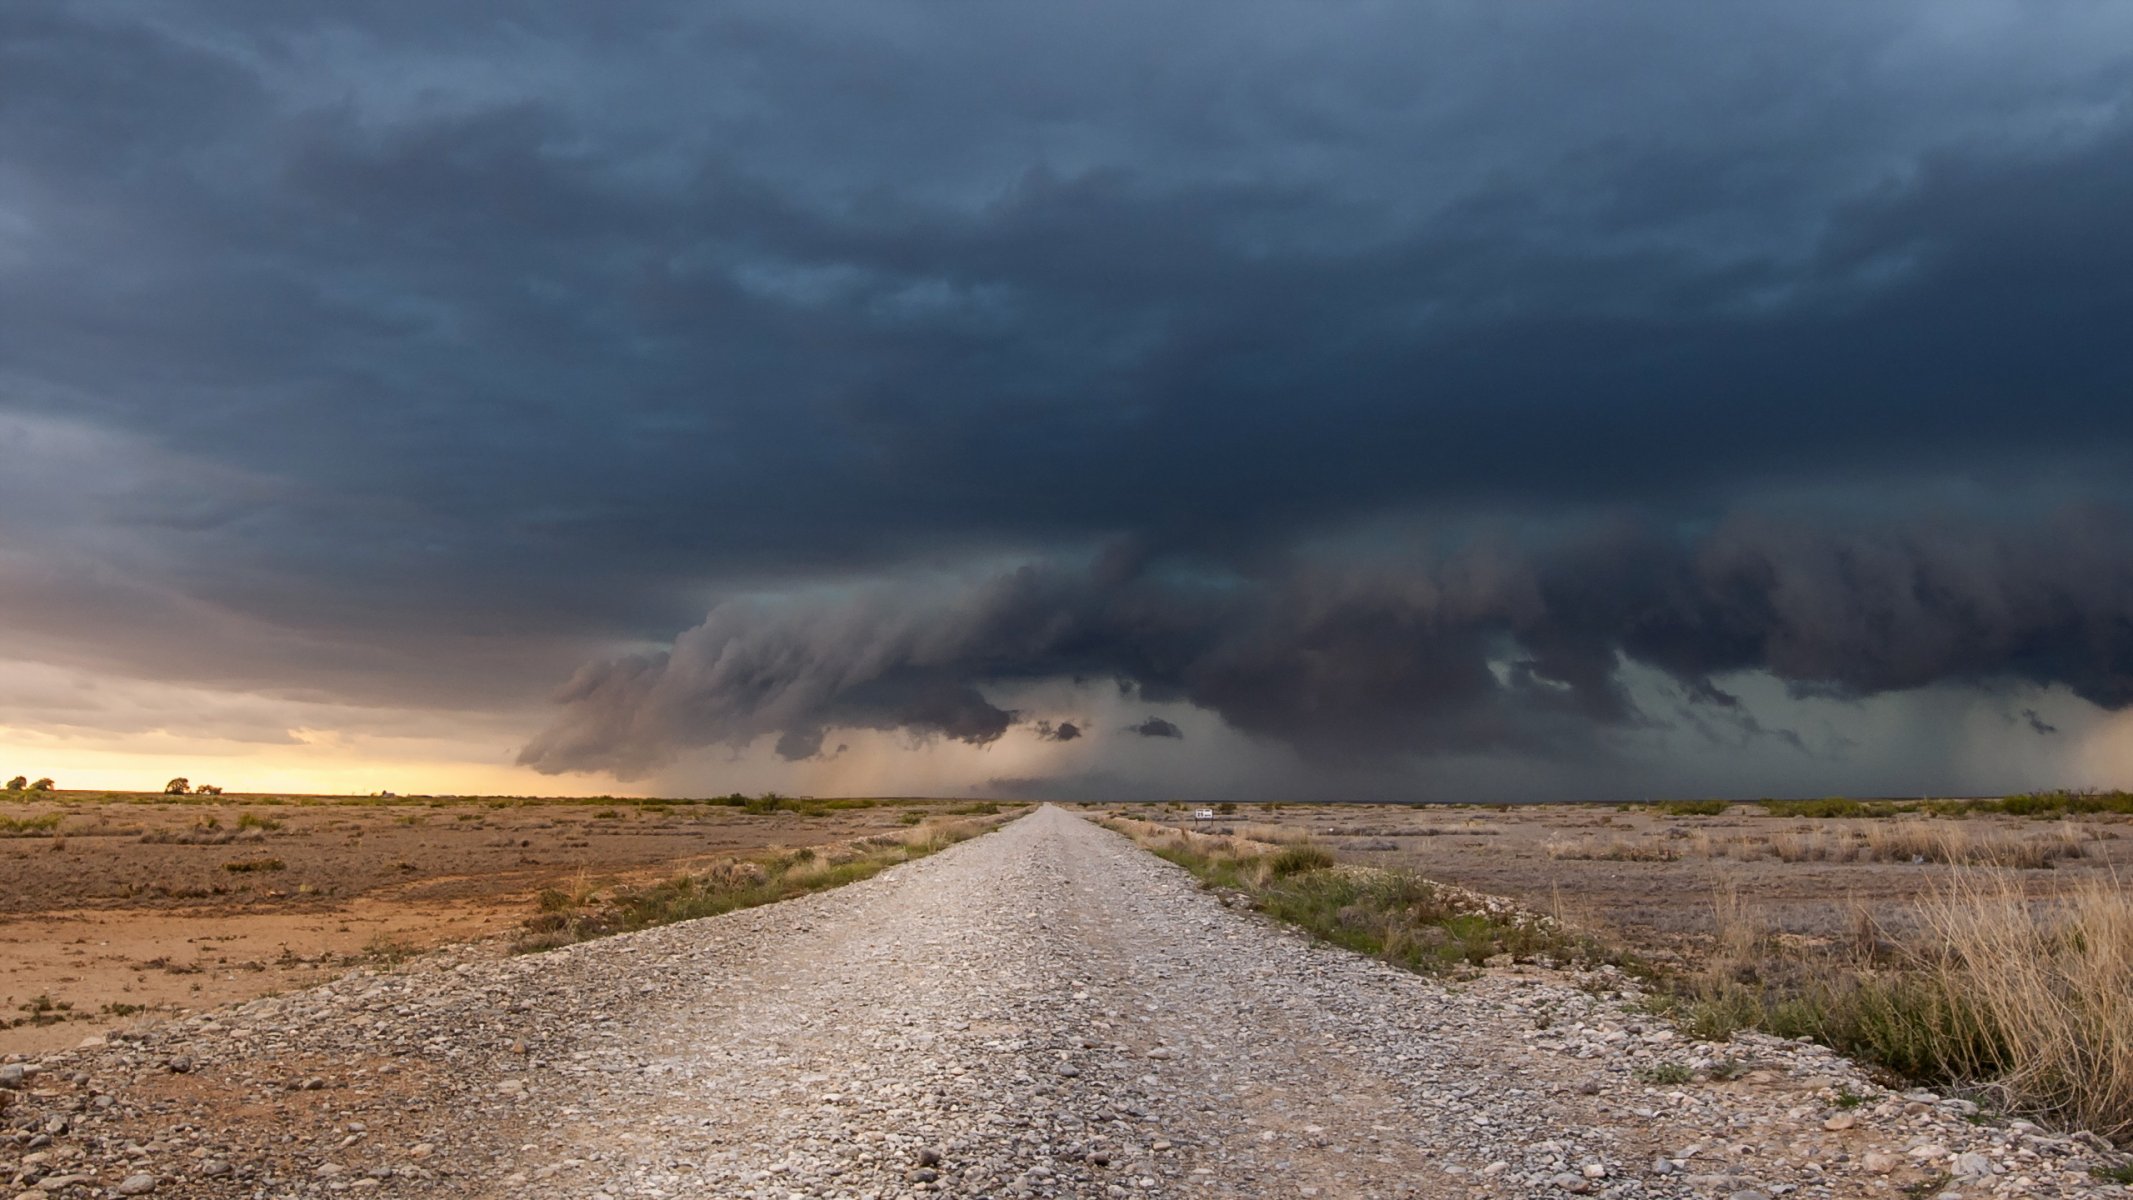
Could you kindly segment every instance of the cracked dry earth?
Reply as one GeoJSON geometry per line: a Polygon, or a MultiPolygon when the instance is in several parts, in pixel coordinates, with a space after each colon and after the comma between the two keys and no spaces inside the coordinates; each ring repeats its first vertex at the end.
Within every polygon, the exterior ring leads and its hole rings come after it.
{"type": "Polygon", "coordinates": [[[410,1196],[610,1197],[1175,1196],[1482,1197],[1569,1195],[1660,1197],[2126,1195],[2088,1170],[2113,1160],[2104,1144],[2013,1123],[1977,1123],[1967,1102],[1874,1087],[1847,1061],[1809,1044],[1746,1037],[1722,1048],[1688,1041],[1625,1004],[1621,978],[1498,969],[1449,985],[1323,946],[1204,892],[1182,871],[1063,811],[1047,807],[994,833],[857,884],[782,904],[525,957],[447,959],[413,971],[370,973],[15,1067],[0,1174],[30,1195],[315,1196],[347,1191],[410,1196]]]}

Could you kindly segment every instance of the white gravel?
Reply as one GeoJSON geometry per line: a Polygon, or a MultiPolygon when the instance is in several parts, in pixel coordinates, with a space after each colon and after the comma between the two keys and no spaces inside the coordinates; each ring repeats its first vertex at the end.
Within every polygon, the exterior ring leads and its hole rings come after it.
{"type": "Polygon", "coordinates": [[[1062,810],[1046,808],[995,833],[854,885],[779,905],[530,956],[398,974],[370,974],[33,1064],[0,1147],[0,1176],[37,1195],[114,1193],[153,1178],[157,1195],[303,1196],[349,1191],[530,1197],[1249,1196],[1386,1197],[1592,1195],[1633,1197],[2125,1195],[2087,1173],[2108,1157],[2096,1146],[2019,1124],[1973,1124],[1963,1102],[1876,1088],[1840,1057],[1813,1046],[1750,1036],[1721,1047],[1691,1042],[1610,996],[1623,979],[1498,968],[1469,983],[1443,984],[1318,944],[1204,892],[1184,873],[1062,810]],[[1655,1084],[1665,1066],[1699,1073],[1693,1082],[1655,1084]],[[66,1129],[28,1148],[56,1115],[66,1129]]]}

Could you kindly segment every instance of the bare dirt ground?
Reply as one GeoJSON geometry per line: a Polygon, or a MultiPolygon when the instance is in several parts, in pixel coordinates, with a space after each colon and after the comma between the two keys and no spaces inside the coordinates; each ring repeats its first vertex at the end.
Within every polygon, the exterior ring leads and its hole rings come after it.
{"type": "Polygon", "coordinates": [[[313,984],[360,963],[389,963],[412,953],[514,930],[541,889],[578,880],[651,877],[710,860],[776,848],[810,846],[898,830],[909,812],[937,810],[938,804],[891,802],[808,815],[708,805],[531,804],[475,799],[383,804],[368,798],[79,798],[60,793],[48,801],[0,803],[0,829],[15,821],[15,836],[0,837],[0,1056],[70,1045],[103,1030],[313,984]]]}
{"type": "MultiPolygon", "coordinates": [[[[1975,847],[2078,847],[2078,855],[2018,871],[2028,891],[2040,896],[2070,889],[2084,880],[2116,877],[2133,886],[2133,818],[2110,814],[2046,820],[1995,814],[1827,819],[1767,815],[1762,806],[1743,802],[1718,815],[1671,816],[1644,806],[1578,805],[1462,806],[1338,805],[1242,805],[1201,828],[1316,840],[1334,850],[1342,861],[1407,870],[1490,894],[1512,897],[1529,909],[1565,918],[1662,961],[1696,960],[1712,940],[1721,899],[1767,932],[1818,942],[1854,936],[1862,912],[1892,933],[1909,929],[1910,905],[1955,869],[1941,862],[1916,862],[1896,844],[1953,836],[1975,847]]],[[[1175,806],[1082,806],[1087,811],[1119,811],[1192,828],[1192,809],[1175,806]]]]}

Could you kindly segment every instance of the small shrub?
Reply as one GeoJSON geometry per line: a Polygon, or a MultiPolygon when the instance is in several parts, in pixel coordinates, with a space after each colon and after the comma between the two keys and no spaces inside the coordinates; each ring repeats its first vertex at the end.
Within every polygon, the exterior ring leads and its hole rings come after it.
{"type": "Polygon", "coordinates": [[[1333,854],[1324,847],[1306,844],[1287,846],[1276,852],[1266,860],[1266,870],[1271,877],[1277,879],[1312,871],[1324,870],[1333,866],[1335,862],[1333,854]]]}
{"type": "Polygon", "coordinates": [[[1672,1062],[1664,1062],[1636,1070],[1635,1075],[1641,1082],[1658,1085],[1677,1085],[1689,1082],[1693,1074],[1686,1065],[1672,1062]]]}
{"type": "Polygon", "coordinates": [[[1724,814],[1731,806],[1730,802],[1722,800],[1698,800],[1696,801],[1667,801],[1654,804],[1652,808],[1663,815],[1674,816],[1712,816],[1724,814]]]}
{"type": "Polygon", "coordinates": [[[419,947],[404,937],[380,932],[365,944],[361,956],[364,960],[389,966],[401,963],[420,953],[419,947]]]}
{"type": "Polygon", "coordinates": [[[266,857],[254,859],[228,861],[222,864],[225,871],[235,874],[262,872],[274,872],[284,870],[287,865],[279,858],[266,857]]]}

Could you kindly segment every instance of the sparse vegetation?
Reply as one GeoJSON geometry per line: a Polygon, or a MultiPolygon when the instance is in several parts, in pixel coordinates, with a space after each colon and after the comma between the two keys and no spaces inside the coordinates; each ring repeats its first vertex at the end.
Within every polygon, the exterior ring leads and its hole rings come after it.
{"type": "Polygon", "coordinates": [[[1926,930],[1906,946],[1848,958],[1812,957],[1788,952],[1759,931],[1737,910],[1719,912],[1719,945],[1701,975],[1676,981],[1664,1007],[1694,1035],[1716,1040],[1748,1026],[1781,1036],[1807,1036],[1915,1081],[1989,1088],[2006,1109],[2122,1139],[2133,1135],[2133,898],[2115,880],[2087,885],[2054,904],[2034,904],[2013,872],[2000,868],[1957,873],[1921,906],[1926,930]]]}
{"type": "Polygon", "coordinates": [[[359,960],[365,962],[387,966],[396,965],[413,957],[420,952],[416,945],[402,937],[381,933],[372,938],[365,944],[359,960]]]}
{"type": "Polygon", "coordinates": [[[235,874],[263,872],[277,872],[286,869],[286,864],[279,858],[264,857],[260,858],[227,861],[222,864],[225,871],[235,874]]]}
{"type": "MultiPolygon", "coordinates": [[[[1709,825],[1666,818],[1720,814],[1644,805],[1616,814],[1565,809],[1552,839],[1526,842],[1543,859],[1650,864],[1644,894],[1681,886],[1678,864],[1751,862],[1855,864],[1868,892],[1849,901],[1830,894],[1836,916],[1785,932],[1761,924],[1769,868],[1748,868],[1713,894],[1709,938],[1659,945],[1668,967],[1651,973],[1651,1004],[1696,1037],[1721,1042],[1743,1027],[1823,1042],[1886,1072],[1887,1078],[1967,1091],[1996,1111],[2133,1139],[2133,896],[2110,871],[2121,849],[2116,793],[2040,793],[1989,800],[1772,801],[1764,811],[1802,814],[1805,819],[1757,826],[1752,806],[1709,825]],[[2080,874],[2064,883],[2049,875],[2070,867],[2080,874]]],[[[1462,927],[1477,912],[1472,897],[1395,870],[1378,873],[1339,863],[1277,873],[1275,856],[1316,829],[1370,854],[1401,852],[1407,838],[1454,831],[1441,823],[1382,823],[1351,809],[1340,822],[1320,818],[1203,834],[1114,814],[1110,823],[1217,888],[1341,945],[1422,970],[1458,970],[1499,955],[1569,963],[1621,957],[1563,920],[1559,885],[1555,920],[1539,925],[1482,907],[1480,928],[1462,927]]],[[[1747,1068],[1730,1059],[1692,1074],[1718,1081],[1747,1068]]],[[[1698,921],[1668,919],[1666,930],[1695,930],[1698,921]]],[[[1797,912],[1798,896],[1776,903],[1797,912]]]]}
{"type": "Polygon", "coordinates": [[[806,847],[753,859],[738,859],[687,872],[650,885],[598,888],[582,875],[570,889],[548,888],[537,897],[539,914],[527,921],[516,948],[524,952],[545,950],[606,935],[721,914],[773,902],[865,879],[891,866],[927,855],[1000,826],[1000,820],[925,820],[899,835],[879,835],[821,850],[806,847]]]}
{"type": "Polygon", "coordinates": [[[2100,1167],[2092,1168],[2091,1173],[2093,1177],[2103,1181],[2133,1187],[2133,1162],[2110,1167],[2100,1167]]]}
{"type": "Polygon", "coordinates": [[[59,812],[51,812],[20,818],[0,817],[0,837],[29,837],[47,835],[53,835],[66,814],[59,812]]]}
{"type": "Polygon", "coordinates": [[[1774,834],[1755,834],[1725,840],[1697,833],[1694,846],[1709,857],[1751,861],[1765,857],[1787,862],[1836,862],[1975,865],[2047,870],[2063,860],[2083,858],[2094,832],[2067,821],[2043,834],[1994,831],[1974,832],[1960,825],[1917,816],[1847,828],[1825,825],[1802,830],[1790,828],[1774,834]]]}
{"type": "Polygon", "coordinates": [[[1724,814],[1732,805],[1727,800],[1713,800],[1669,801],[1656,803],[1651,806],[1652,810],[1663,815],[1680,817],[1691,816],[1714,816],[1724,814]]]}
{"type": "Polygon", "coordinates": [[[1542,848],[1550,858],[1616,861],[1674,861],[1682,856],[1681,849],[1666,841],[1617,837],[1604,842],[1585,839],[1552,841],[1542,848]]]}
{"type": "Polygon", "coordinates": [[[2042,818],[2103,814],[2133,815],[2133,791],[2059,790],[2016,794],[1995,798],[1894,800],[1863,800],[1835,797],[1821,799],[1765,800],[1758,802],[1769,816],[1798,818],[1885,818],[1914,814],[1943,817],[1956,817],[1995,814],[2042,818]]]}
{"type": "Polygon", "coordinates": [[[1105,822],[1160,856],[1191,871],[1208,887],[1242,894],[1267,914],[1300,926],[1333,943],[1416,971],[1438,972],[1481,965],[1500,956],[1522,961],[1575,962],[1626,961],[1594,940],[1574,934],[1552,918],[1521,912],[1482,897],[1407,873],[1339,865],[1331,850],[1309,843],[1278,845],[1244,837],[1196,834],[1129,818],[1105,822]]]}

